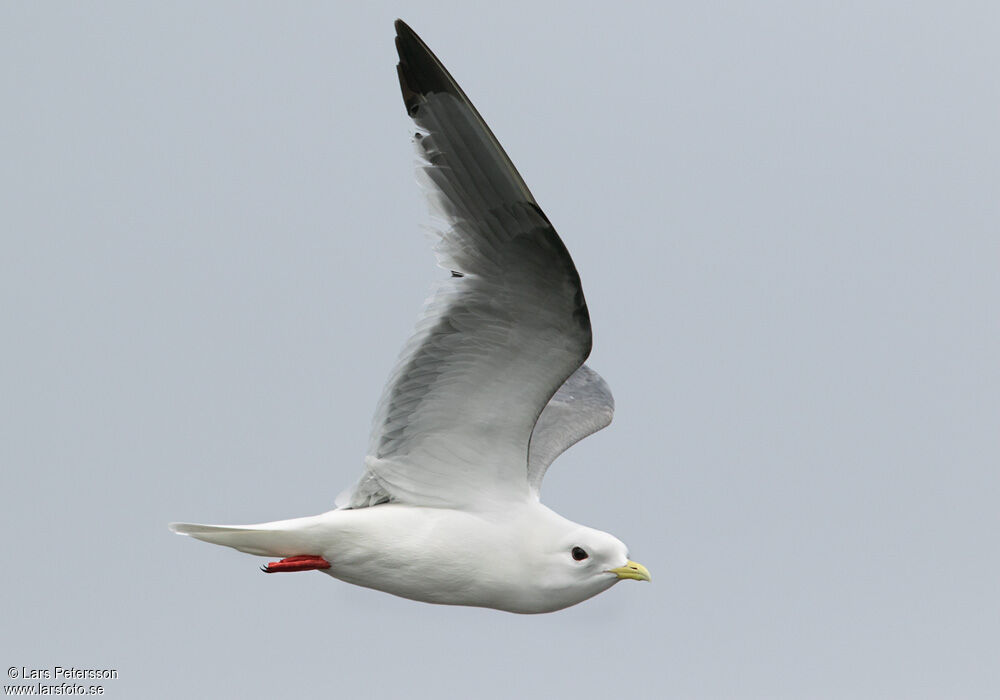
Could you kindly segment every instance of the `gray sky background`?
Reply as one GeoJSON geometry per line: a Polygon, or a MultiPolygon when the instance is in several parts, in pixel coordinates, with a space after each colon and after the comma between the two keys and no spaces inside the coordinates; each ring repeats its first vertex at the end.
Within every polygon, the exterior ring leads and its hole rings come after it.
{"type": "Polygon", "coordinates": [[[996,3],[864,3],[843,3],[583,3],[159,3],[3,3],[0,7],[0,222],[0,449],[4,559],[0,660],[7,666],[117,667],[107,697],[369,697],[977,698],[1000,696],[1000,274],[999,20],[996,3]],[[614,425],[565,454],[547,476],[542,499],[569,518],[615,533],[654,574],[652,585],[625,584],[568,611],[537,617],[417,604],[310,574],[263,576],[256,558],[171,535],[167,521],[252,522],[319,513],[358,475],[376,398],[437,271],[419,226],[428,223],[395,74],[392,19],[405,18],[449,67],[492,126],[572,253],[582,276],[596,333],[592,363],[611,383],[619,406],[614,425]]]}

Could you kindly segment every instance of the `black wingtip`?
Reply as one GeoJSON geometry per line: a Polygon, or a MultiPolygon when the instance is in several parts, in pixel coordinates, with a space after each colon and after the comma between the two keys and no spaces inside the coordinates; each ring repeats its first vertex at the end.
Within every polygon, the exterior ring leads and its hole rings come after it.
{"type": "Polygon", "coordinates": [[[464,94],[440,61],[414,31],[402,19],[397,19],[394,24],[396,32],[395,44],[399,58],[397,69],[403,100],[409,114],[413,116],[419,107],[422,97],[431,93],[449,92],[463,100],[467,100],[464,94]]]}
{"type": "Polygon", "coordinates": [[[404,32],[414,33],[412,29],[400,18],[397,18],[394,22],[394,27],[398,35],[404,32]]]}

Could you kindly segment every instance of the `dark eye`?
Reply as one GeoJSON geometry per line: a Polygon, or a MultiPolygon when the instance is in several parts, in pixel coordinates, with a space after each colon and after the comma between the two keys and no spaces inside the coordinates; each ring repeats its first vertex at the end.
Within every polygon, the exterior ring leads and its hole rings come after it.
{"type": "Polygon", "coordinates": [[[587,559],[589,555],[585,550],[578,546],[576,546],[571,550],[571,554],[574,560],[581,561],[587,559]]]}

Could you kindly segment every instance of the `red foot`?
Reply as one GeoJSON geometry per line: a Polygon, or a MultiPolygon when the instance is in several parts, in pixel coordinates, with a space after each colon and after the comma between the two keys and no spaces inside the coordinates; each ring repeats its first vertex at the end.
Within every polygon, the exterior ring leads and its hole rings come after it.
{"type": "Polygon", "coordinates": [[[287,572],[304,571],[318,569],[326,569],[331,567],[330,563],[320,556],[308,555],[302,555],[285,558],[276,562],[269,562],[266,566],[262,566],[261,570],[266,573],[287,572]]]}

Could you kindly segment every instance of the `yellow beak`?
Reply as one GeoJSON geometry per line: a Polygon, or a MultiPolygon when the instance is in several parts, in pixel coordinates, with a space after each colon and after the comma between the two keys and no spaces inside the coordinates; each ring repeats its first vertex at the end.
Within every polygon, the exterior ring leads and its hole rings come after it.
{"type": "Polygon", "coordinates": [[[649,571],[642,565],[636,562],[629,560],[624,566],[608,570],[608,573],[612,573],[617,575],[619,579],[626,579],[643,580],[651,583],[651,577],[649,571]]]}

